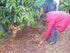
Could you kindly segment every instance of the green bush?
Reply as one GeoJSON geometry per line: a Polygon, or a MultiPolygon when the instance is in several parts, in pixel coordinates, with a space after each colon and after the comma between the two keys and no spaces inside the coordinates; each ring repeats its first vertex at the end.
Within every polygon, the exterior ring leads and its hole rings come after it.
{"type": "Polygon", "coordinates": [[[69,14],[70,6],[70,0],[60,0],[59,10],[68,12],[69,14]]]}
{"type": "Polygon", "coordinates": [[[10,28],[10,24],[12,23],[17,26],[20,27],[24,26],[24,22],[25,24],[26,22],[29,27],[30,23],[34,24],[35,22],[34,23],[34,18],[32,17],[37,16],[39,17],[39,13],[38,9],[33,9],[33,7],[40,7],[37,2],[36,2],[33,0],[0,0],[0,5],[3,4],[4,4],[4,6],[0,6],[0,17],[2,17],[4,18],[0,20],[0,35],[3,34],[4,34],[5,29],[3,29],[2,25],[7,26],[5,27],[10,28]]]}

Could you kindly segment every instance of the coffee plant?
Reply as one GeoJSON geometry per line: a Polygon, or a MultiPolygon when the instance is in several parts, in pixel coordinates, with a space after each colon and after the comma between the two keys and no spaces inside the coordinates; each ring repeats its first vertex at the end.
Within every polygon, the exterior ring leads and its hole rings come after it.
{"type": "Polygon", "coordinates": [[[70,0],[60,0],[59,10],[68,12],[69,14],[70,12],[70,0]]]}
{"type": "MultiPolygon", "coordinates": [[[[0,36],[6,32],[7,30],[8,32],[11,27],[10,26],[12,23],[15,27],[16,26],[20,28],[26,24],[29,26],[32,22],[33,25],[35,23],[34,20],[34,16],[38,16],[39,18],[39,13],[38,9],[33,9],[33,7],[40,7],[39,3],[38,5],[39,2],[35,2],[35,0],[0,0],[0,36]]],[[[41,2],[41,1],[40,0],[40,2],[41,2]]],[[[21,28],[21,30],[22,30],[22,29],[21,28]]]]}

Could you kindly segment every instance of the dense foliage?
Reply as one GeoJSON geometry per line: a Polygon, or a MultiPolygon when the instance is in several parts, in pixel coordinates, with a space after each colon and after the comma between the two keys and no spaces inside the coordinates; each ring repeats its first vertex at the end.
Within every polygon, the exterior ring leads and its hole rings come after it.
{"type": "Polygon", "coordinates": [[[69,13],[70,10],[70,0],[60,0],[59,10],[68,12],[69,14],[70,12],[69,13]]]}
{"type": "Polygon", "coordinates": [[[15,26],[19,27],[24,26],[24,22],[25,24],[26,22],[29,27],[30,23],[34,24],[35,23],[34,20],[34,16],[38,16],[39,18],[39,13],[38,9],[33,9],[33,7],[40,7],[37,2],[34,1],[36,0],[0,0],[0,35],[3,34],[4,34],[6,28],[8,32],[9,28],[10,30],[10,25],[13,24],[15,26]],[[4,28],[5,28],[5,29],[4,30],[4,28]]]}

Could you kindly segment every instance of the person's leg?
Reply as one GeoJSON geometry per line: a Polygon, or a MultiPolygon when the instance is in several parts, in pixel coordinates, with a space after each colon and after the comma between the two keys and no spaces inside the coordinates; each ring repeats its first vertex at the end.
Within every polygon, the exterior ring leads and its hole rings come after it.
{"type": "Polygon", "coordinates": [[[48,38],[48,41],[51,41],[51,32],[48,38]]]}
{"type": "Polygon", "coordinates": [[[48,36],[48,41],[50,41],[49,45],[50,44],[51,45],[56,42],[56,33],[55,35],[56,30],[55,27],[53,27],[49,37],[48,36]]]}

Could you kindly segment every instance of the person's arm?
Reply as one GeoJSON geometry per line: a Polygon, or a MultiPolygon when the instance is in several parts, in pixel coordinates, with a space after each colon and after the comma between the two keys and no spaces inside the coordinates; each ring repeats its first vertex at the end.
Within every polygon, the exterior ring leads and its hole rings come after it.
{"type": "Polygon", "coordinates": [[[48,38],[54,25],[54,21],[50,21],[52,22],[47,23],[47,27],[45,31],[43,41],[42,42],[47,38],[48,38]]]}
{"type": "Polygon", "coordinates": [[[56,3],[56,9],[58,10],[59,5],[59,1],[61,0],[54,0],[56,3]]]}
{"type": "Polygon", "coordinates": [[[47,27],[45,31],[44,38],[48,38],[54,25],[54,21],[50,21],[52,22],[47,23],[47,27]]]}
{"type": "Polygon", "coordinates": [[[50,21],[52,22],[47,23],[47,27],[43,38],[40,42],[38,46],[40,47],[42,44],[46,39],[47,38],[48,38],[52,29],[54,25],[54,21],[50,21]]]}

